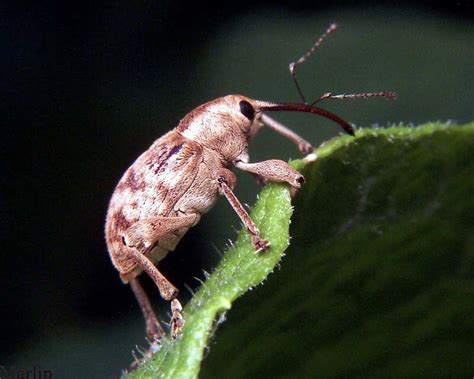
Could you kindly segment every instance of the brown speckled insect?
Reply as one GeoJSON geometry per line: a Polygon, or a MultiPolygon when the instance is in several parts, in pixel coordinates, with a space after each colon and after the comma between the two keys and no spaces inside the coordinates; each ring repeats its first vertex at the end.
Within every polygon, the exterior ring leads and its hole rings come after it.
{"type": "Polygon", "coordinates": [[[178,291],[160,272],[154,264],[164,258],[169,251],[173,251],[180,240],[189,229],[198,223],[202,215],[211,209],[220,195],[224,195],[236,212],[250,235],[256,252],[265,251],[270,243],[261,237],[258,229],[233,192],[237,177],[228,168],[233,166],[250,173],[265,181],[286,183],[295,188],[300,188],[304,181],[303,176],[282,160],[269,160],[250,164],[247,150],[249,142],[262,126],[267,126],[294,142],[303,154],[313,151],[311,144],[264,113],[268,111],[289,111],[306,112],[319,115],[335,121],[349,134],[355,134],[351,125],[334,114],[315,106],[317,102],[328,99],[379,97],[394,98],[394,93],[387,92],[341,95],[324,94],[312,104],[307,104],[296,79],[295,70],[296,65],[304,62],[318,47],[327,35],[337,28],[332,24],[308,52],[297,61],[290,64],[290,71],[304,103],[277,103],[255,100],[239,95],[230,95],[213,100],[194,109],[182,119],[177,127],[160,138],[131,165],[120,180],[111,198],[107,215],[105,231],[107,244],[112,261],[124,283],[129,283],[139,303],[145,318],[147,335],[153,341],[158,340],[165,334],[137,277],[144,270],[157,285],[162,298],[171,302],[172,313],[171,332],[173,339],[179,334],[184,323],[181,313],[181,305],[177,299],[178,291]]]}

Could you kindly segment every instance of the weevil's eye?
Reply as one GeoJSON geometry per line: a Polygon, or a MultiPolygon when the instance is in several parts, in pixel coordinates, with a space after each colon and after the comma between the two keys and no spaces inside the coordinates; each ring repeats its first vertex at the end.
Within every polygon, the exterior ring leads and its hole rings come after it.
{"type": "Polygon", "coordinates": [[[252,105],[248,102],[244,100],[243,100],[239,102],[239,104],[241,113],[247,118],[252,121],[254,118],[255,114],[255,110],[252,105]]]}

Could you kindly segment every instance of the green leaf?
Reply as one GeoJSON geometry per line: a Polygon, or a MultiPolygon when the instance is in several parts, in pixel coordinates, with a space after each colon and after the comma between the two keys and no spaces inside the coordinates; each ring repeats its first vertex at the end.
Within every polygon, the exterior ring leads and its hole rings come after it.
{"type": "Polygon", "coordinates": [[[273,247],[266,253],[256,256],[246,233],[240,233],[236,246],[227,251],[220,264],[185,308],[186,325],[182,339],[175,342],[166,341],[155,357],[129,376],[140,378],[158,377],[197,378],[205,351],[210,350],[202,364],[201,377],[240,377],[413,376],[471,376],[474,371],[474,246],[474,124],[463,126],[440,124],[428,124],[418,128],[359,129],[356,138],[339,137],[319,148],[317,162],[306,165],[301,161],[292,162],[295,167],[302,170],[307,181],[296,199],[291,231],[292,243],[278,271],[269,277],[267,282],[235,301],[241,295],[264,280],[279,262],[288,244],[288,228],[291,211],[289,192],[284,185],[268,185],[262,191],[252,214],[264,237],[271,241],[273,247]],[[222,315],[232,306],[227,322],[222,323],[222,315]],[[209,341],[219,323],[219,328],[209,348],[209,341]]]}

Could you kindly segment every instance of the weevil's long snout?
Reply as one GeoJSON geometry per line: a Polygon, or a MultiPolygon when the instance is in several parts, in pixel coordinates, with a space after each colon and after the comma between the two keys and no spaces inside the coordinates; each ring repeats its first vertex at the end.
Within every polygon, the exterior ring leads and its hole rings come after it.
{"type": "Polygon", "coordinates": [[[267,111],[287,111],[302,112],[316,114],[331,120],[335,122],[340,125],[343,130],[350,135],[354,136],[355,135],[353,127],[346,121],[338,116],[322,108],[316,107],[311,105],[299,103],[274,103],[262,101],[256,101],[256,105],[258,109],[264,112],[267,111]]]}

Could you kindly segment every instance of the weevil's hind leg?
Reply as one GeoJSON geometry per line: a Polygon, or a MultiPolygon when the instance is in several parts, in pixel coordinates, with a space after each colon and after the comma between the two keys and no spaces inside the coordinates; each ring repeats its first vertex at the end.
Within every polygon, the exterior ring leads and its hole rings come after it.
{"type": "Polygon", "coordinates": [[[178,294],[177,288],[172,285],[161,273],[153,263],[143,254],[139,251],[132,247],[128,252],[135,260],[138,265],[150,276],[157,286],[159,290],[161,297],[166,300],[169,301],[175,298],[178,294]]]}
{"type": "Polygon", "coordinates": [[[264,125],[280,134],[288,139],[297,145],[301,153],[306,154],[313,152],[314,148],[311,144],[296,133],[282,124],[265,114],[262,114],[261,121],[264,125]]]}
{"type": "Polygon", "coordinates": [[[133,225],[124,236],[124,243],[130,248],[127,252],[133,257],[135,262],[150,276],[157,286],[162,297],[168,301],[173,299],[178,295],[178,290],[165,278],[151,261],[145,255],[148,250],[160,239],[180,228],[190,228],[200,218],[195,214],[176,217],[158,217],[152,220],[142,220],[133,225]]]}
{"type": "Polygon", "coordinates": [[[269,242],[261,238],[260,232],[238,199],[233,192],[232,189],[236,181],[235,175],[230,170],[222,169],[219,173],[217,180],[219,185],[221,194],[225,196],[232,207],[239,217],[249,233],[255,249],[257,253],[263,251],[267,250],[269,246],[269,242]]]}
{"type": "Polygon", "coordinates": [[[168,236],[172,233],[181,228],[189,228],[197,223],[199,216],[193,213],[194,214],[187,214],[177,217],[156,217],[152,219],[146,219],[135,222],[132,226],[129,227],[126,233],[124,233],[124,242],[127,246],[135,248],[145,254],[159,239],[168,236]]]}
{"type": "MultiPolygon", "coordinates": [[[[184,320],[181,314],[182,307],[180,303],[176,298],[178,294],[178,290],[168,281],[146,256],[132,248],[136,260],[143,269],[153,280],[158,287],[161,296],[166,300],[171,300],[171,310],[172,314],[171,321],[171,337],[176,340],[181,333],[184,325],[184,320]]],[[[145,319],[147,334],[151,341],[158,340],[165,334],[159,323],[147,297],[137,278],[133,278],[130,282],[132,289],[136,296],[142,310],[145,319]]]]}
{"type": "Polygon", "coordinates": [[[150,345],[148,349],[144,351],[140,351],[142,357],[137,357],[134,353],[134,360],[130,366],[130,371],[137,369],[146,359],[150,359],[156,351],[158,351],[161,345],[161,340],[165,334],[158,320],[147,295],[140,283],[137,277],[129,281],[129,283],[142,311],[145,321],[146,329],[146,333],[150,343],[150,345]]]}
{"type": "Polygon", "coordinates": [[[181,303],[176,299],[173,299],[171,303],[171,310],[172,314],[170,323],[171,329],[171,336],[173,340],[175,340],[182,334],[182,330],[185,322],[183,317],[181,313],[182,309],[181,303]]]}
{"type": "MultiPolygon", "coordinates": [[[[145,320],[147,336],[152,344],[150,348],[152,351],[155,347],[152,345],[156,343],[160,344],[160,342],[165,333],[159,322],[153,309],[150,301],[139,281],[137,277],[130,281],[130,285],[140,306],[145,320]]],[[[176,299],[171,300],[171,312],[172,314],[170,322],[171,330],[171,336],[173,340],[177,339],[181,334],[185,322],[181,313],[182,309],[181,303],[176,299]]]]}
{"type": "Polygon", "coordinates": [[[137,277],[130,281],[130,285],[135,296],[139,304],[143,314],[145,320],[146,326],[146,332],[148,337],[152,343],[155,341],[160,341],[165,334],[165,333],[160,324],[152,307],[149,299],[146,293],[140,283],[137,277]]]}
{"type": "MultiPolygon", "coordinates": [[[[153,263],[145,254],[151,249],[158,240],[181,228],[190,228],[199,220],[199,216],[195,214],[190,214],[178,217],[158,217],[151,220],[143,220],[133,225],[123,237],[125,243],[129,248],[127,251],[138,265],[149,275],[158,287],[161,297],[168,301],[172,300],[171,306],[172,316],[171,324],[172,336],[175,340],[180,333],[184,324],[184,320],[181,315],[181,305],[177,299],[178,291],[161,273],[153,263]]],[[[142,310],[146,323],[147,333],[152,342],[156,338],[160,338],[164,333],[153,311],[150,303],[142,287],[136,278],[131,278],[130,283],[142,310]]],[[[125,274],[122,279],[128,279],[125,274]]]]}

